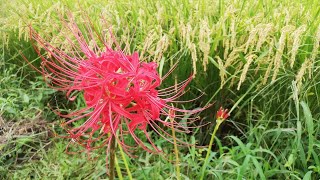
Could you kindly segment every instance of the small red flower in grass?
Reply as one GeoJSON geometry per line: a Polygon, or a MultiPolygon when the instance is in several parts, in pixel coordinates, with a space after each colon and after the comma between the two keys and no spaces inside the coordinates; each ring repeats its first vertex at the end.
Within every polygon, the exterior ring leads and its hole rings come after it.
{"type": "MultiPolygon", "coordinates": [[[[187,125],[194,122],[197,118],[189,118],[189,122],[180,123],[176,121],[183,118],[188,114],[194,114],[199,112],[208,107],[206,107],[195,110],[185,110],[173,107],[167,104],[180,102],[175,100],[184,94],[184,89],[191,80],[192,76],[177,85],[177,90],[174,86],[159,90],[162,80],[168,76],[166,75],[162,79],[157,72],[157,64],[153,62],[140,62],[138,53],[136,52],[131,55],[127,55],[122,52],[117,44],[113,41],[118,50],[114,50],[102,37],[97,34],[88,21],[85,25],[85,30],[89,33],[85,36],[74,21],[70,14],[68,20],[62,19],[63,26],[70,30],[74,37],[66,36],[65,38],[68,42],[71,50],[63,50],[50,44],[42,38],[31,28],[31,36],[38,44],[42,48],[47,52],[48,56],[43,56],[34,44],[34,46],[42,61],[41,68],[41,72],[45,80],[50,87],[58,90],[67,92],[67,96],[71,101],[77,97],[71,95],[75,92],[82,92],[86,104],[85,108],[66,115],[57,112],[60,116],[71,119],[62,124],[68,133],[67,137],[83,146],[86,150],[90,150],[104,146],[109,146],[112,137],[116,138],[117,142],[128,152],[134,147],[129,146],[124,139],[124,135],[130,135],[139,146],[150,152],[160,152],[151,139],[147,130],[148,126],[152,128],[157,134],[170,141],[171,135],[167,133],[161,128],[159,124],[170,128],[172,124],[177,132],[189,132],[189,128],[187,125]],[[141,139],[136,135],[137,131],[142,131],[153,148],[147,147],[141,139]],[[169,116],[174,116],[174,120],[171,122],[164,121],[160,119],[160,115],[169,116]],[[75,126],[75,121],[84,122],[79,126],[75,126]],[[180,112],[173,115],[169,112],[180,112]],[[99,47],[101,43],[103,48],[99,47]]],[[[168,73],[172,73],[173,68],[168,73]]]]}
{"type": "Polygon", "coordinates": [[[228,109],[223,109],[221,106],[219,110],[218,110],[216,115],[217,119],[224,120],[229,119],[227,118],[231,115],[228,113],[228,109]]]}

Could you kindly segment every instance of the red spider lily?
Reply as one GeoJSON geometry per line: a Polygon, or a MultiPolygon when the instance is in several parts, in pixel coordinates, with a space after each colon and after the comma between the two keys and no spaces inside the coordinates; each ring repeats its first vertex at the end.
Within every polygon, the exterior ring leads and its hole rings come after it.
{"type": "MultiPolygon", "coordinates": [[[[147,131],[148,126],[152,128],[157,134],[170,141],[171,136],[162,129],[159,124],[170,128],[172,124],[177,132],[189,132],[189,124],[197,120],[196,118],[189,118],[189,122],[180,123],[176,121],[183,118],[188,114],[194,114],[199,112],[206,108],[206,107],[195,110],[184,110],[168,105],[184,94],[184,89],[191,80],[192,76],[177,85],[177,90],[174,86],[159,90],[162,80],[168,76],[166,75],[162,79],[157,72],[157,64],[153,62],[140,62],[138,53],[136,52],[131,55],[124,54],[117,44],[114,42],[118,50],[115,50],[102,39],[88,21],[84,26],[88,34],[85,36],[74,21],[70,14],[68,20],[62,19],[63,26],[70,30],[74,37],[65,36],[72,50],[63,50],[50,44],[45,40],[31,28],[31,38],[43,49],[47,52],[48,56],[42,55],[39,49],[34,45],[35,49],[41,58],[42,62],[40,70],[45,80],[50,87],[62,91],[66,91],[67,96],[70,100],[74,100],[78,96],[71,96],[77,92],[83,93],[84,99],[86,103],[86,107],[66,115],[57,112],[60,116],[71,119],[61,125],[69,132],[67,137],[80,144],[87,150],[95,149],[110,144],[111,137],[115,137],[119,144],[127,151],[134,147],[128,146],[123,137],[125,135],[130,135],[138,145],[149,152],[161,152],[153,143],[147,131]],[[142,131],[153,148],[147,147],[141,139],[136,135],[137,131],[142,131]],[[160,119],[160,115],[171,116],[175,116],[173,122],[168,122],[160,119]],[[85,122],[78,126],[73,125],[77,121],[81,122],[85,118],[85,122]],[[102,43],[102,48],[98,45],[102,43]],[[169,112],[179,112],[174,114],[169,112]]],[[[168,72],[171,73],[175,66],[168,72]]]]}
{"type": "Polygon", "coordinates": [[[228,117],[231,115],[228,113],[228,109],[223,109],[221,106],[220,108],[217,112],[216,117],[217,115],[217,119],[225,120],[229,118],[228,117]]]}

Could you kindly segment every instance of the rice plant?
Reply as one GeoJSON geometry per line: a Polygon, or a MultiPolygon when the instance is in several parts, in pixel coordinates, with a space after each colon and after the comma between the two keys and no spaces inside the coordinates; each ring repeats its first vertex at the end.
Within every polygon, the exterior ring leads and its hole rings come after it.
{"type": "MultiPolygon", "coordinates": [[[[158,63],[160,76],[162,76],[178,61],[178,66],[163,84],[163,87],[174,85],[186,78],[193,72],[193,79],[187,94],[182,100],[195,98],[202,94],[201,98],[180,108],[202,107],[211,103],[215,104],[197,117],[202,124],[209,124],[195,129],[189,134],[181,134],[176,137],[196,146],[176,147],[151,133],[156,146],[165,152],[166,156],[149,154],[141,150],[135,152],[136,158],[132,158],[120,152],[116,152],[116,177],[122,179],[200,179],[203,172],[206,179],[320,179],[319,142],[320,97],[319,49],[320,39],[320,2],[307,0],[261,1],[247,0],[205,1],[159,1],[124,0],[118,1],[78,1],[68,0],[55,2],[35,0],[13,0],[1,3],[0,22],[1,49],[0,62],[0,137],[6,141],[0,140],[0,177],[5,179],[52,178],[58,179],[77,178],[107,178],[104,152],[100,151],[93,152],[91,160],[86,154],[69,155],[65,154],[66,141],[56,138],[54,134],[64,134],[58,124],[65,121],[52,113],[48,105],[52,108],[68,109],[84,107],[84,101],[68,102],[63,93],[59,93],[47,88],[42,81],[40,75],[23,60],[21,53],[34,65],[40,66],[40,60],[31,46],[29,28],[30,24],[45,39],[61,49],[68,50],[72,48],[66,39],[68,31],[61,26],[60,21],[68,12],[72,12],[76,22],[80,24],[89,17],[96,30],[106,38],[110,38],[107,32],[111,30],[122,49],[129,54],[137,50],[142,61],[158,63]],[[213,146],[209,148],[208,145],[215,126],[215,115],[220,106],[230,109],[230,118],[220,126],[215,135],[213,146]],[[109,25],[108,29],[103,29],[101,18],[109,25]],[[43,136],[42,132],[48,132],[48,136],[43,136]],[[45,124],[42,130],[39,125],[45,124]],[[205,164],[208,151],[209,155],[205,164]]],[[[86,28],[80,25],[80,30],[86,28]]]]}

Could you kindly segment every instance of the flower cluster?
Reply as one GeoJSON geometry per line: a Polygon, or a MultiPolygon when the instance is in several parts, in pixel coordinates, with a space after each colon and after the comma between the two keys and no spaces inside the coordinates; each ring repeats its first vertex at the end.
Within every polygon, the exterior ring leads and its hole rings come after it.
{"type": "Polygon", "coordinates": [[[220,120],[224,120],[229,119],[227,118],[231,115],[228,113],[228,109],[223,109],[221,106],[220,109],[217,111],[216,118],[220,120]]]}
{"type": "Polygon", "coordinates": [[[189,122],[180,123],[176,121],[186,116],[186,114],[192,114],[200,112],[207,107],[194,110],[184,110],[173,107],[171,103],[184,94],[184,89],[191,80],[192,76],[174,87],[170,87],[160,90],[158,89],[163,79],[157,72],[157,64],[154,62],[140,62],[138,53],[136,52],[131,55],[126,55],[117,45],[115,50],[102,38],[98,36],[99,42],[95,41],[94,34],[95,30],[88,24],[85,26],[88,34],[85,36],[70,15],[68,20],[62,20],[63,25],[70,30],[74,37],[64,36],[72,49],[67,51],[52,45],[45,40],[31,28],[31,37],[48,55],[44,56],[34,43],[34,46],[42,60],[41,68],[41,72],[47,83],[50,87],[58,90],[67,92],[67,96],[71,101],[78,97],[72,95],[76,92],[82,93],[87,107],[65,115],[57,112],[60,116],[71,119],[61,125],[69,132],[67,137],[83,146],[86,150],[90,150],[110,144],[110,139],[114,137],[121,146],[126,150],[133,148],[125,143],[124,135],[129,134],[140,147],[150,152],[159,152],[160,150],[153,143],[147,131],[147,127],[151,127],[157,134],[170,141],[170,134],[164,131],[161,127],[165,126],[169,127],[173,126],[177,132],[188,132],[190,127],[187,126],[197,119],[189,118],[189,122]],[[153,148],[147,147],[141,139],[136,135],[137,131],[142,131],[153,148]],[[168,116],[173,116],[174,120],[170,122],[159,119],[161,115],[168,116]],[[75,121],[84,122],[79,126],[75,126],[75,121]],[[173,115],[171,112],[178,112],[173,115]],[[103,45],[101,49],[99,43],[103,45]],[[90,46],[88,42],[90,39],[90,46]]]}

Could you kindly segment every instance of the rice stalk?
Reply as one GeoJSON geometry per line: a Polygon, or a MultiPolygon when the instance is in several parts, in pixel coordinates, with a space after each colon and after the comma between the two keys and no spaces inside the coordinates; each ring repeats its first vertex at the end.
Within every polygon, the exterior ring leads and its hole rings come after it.
{"type": "Polygon", "coordinates": [[[235,61],[235,60],[239,58],[239,53],[242,52],[243,52],[244,48],[243,50],[243,46],[241,46],[237,48],[232,51],[228,56],[225,62],[224,67],[225,68],[226,68],[232,65],[235,61]]]}
{"type": "Polygon", "coordinates": [[[196,47],[194,43],[191,43],[190,46],[191,55],[192,59],[193,73],[193,78],[196,76],[197,72],[197,68],[196,64],[197,60],[197,54],[196,47]]]}
{"type": "Polygon", "coordinates": [[[161,24],[163,23],[164,12],[165,10],[161,4],[159,3],[161,2],[157,2],[156,5],[157,10],[156,17],[158,23],[161,24]]]}
{"type": "Polygon", "coordinates": [[[159,63],[163,55],[163,54],[167,49],[170,43],[170,41],[168,37],[168,35],[164,34],[163,35],[158,42],[156,47],[155,54],[155,58],[154,56],[155,62],[159,63]]]}
{"type": "Polygon", "coordinates": [[[232,18],[231,20],[230,29],[231,37],[230,41],[230,45],[231,49],[232,49],[236,48],[237,40],[236,38],[237,32],[235,18],[232,18]]]}
{"type": "Polygon", "coordinates": [[[310,57],[311,62],[313,62],[314,63],[319,51],[320,39],[320,25],[319,25],[314,39],[313,48],[311,55],[311,59],[310,57]]]}
{"type": "Polygon", "coordinates": [[[300,90],[302,84],[303,78],[303,77],[305,74],[307,69],[312,63],[313,62],[309,59],[306,59],[301,66],[301,67],[298,72],[296,76],[296,80],[295,80],[297,83],[297,89],[300,90]]]}
{"type": "Polygon", "coordinates": [[[258,31],[259,30],[255,27],[256,28],[251,29],[251,31],[250,31],[248,39],[246,43],[245,51],[243,52],[247,53],[248,50],[250,45],[255,44],[254,42],[256,38],[256,35],[258,31]]]}
{"type": "Polygon", "coordinates": [[[227,59],[229,52],[230,45],[229,40],[230,39],[227,39],[223,41],[225,42],[224,45],[224,59],[227,59]]]}
{"type": "Polygon", "coordinates": [[[239,90],[241,85],[244,81],[246,77],[246,75],[252,62],[253,62],[253,60],[257,58],[257,55],[253,54],[250,54],[246,56],[246,60],[247,60],[246,64],[245,64],[241,75],[240,78],[238,85],[237,90],[239,90]]]}
{"type": "Polygon", "coordinates": [[[220,57],[218,56],[216,56],[215,59],[217,59],[218,62],[219,74],[221,81],[220,89],[221,88],[222,90],[223,85],[224,87],[226,75],[226,70],[224,65],[220,57]]]}
{"type": "MultiPolygon", "coordinates": [[[[235,72],[237,73],[241,71],[243,68],[243,62],[242,61],[238,63],[240,64],[236,67],[235,72]]],[[[232,77],[230,84],[229,88],[230,87],[232,87],[235,83],[235,82],[238,77],[237,75],[236,77],[236,74],[232,77]]]]}
{"type": "Polygon", "coordinates": [[[157,36],[156,32],[152,30],[153,31],[148,32],[148,33],[143,43],[143,47],[140,54],[141,59],[144,59],[145,54],[148,50],[149,53],[152,49],[151,47],[154,42],[157,38],[157,36]]]}
{"type": "Polygon", "coordinates": [[[281,65],[281,63],[283,52],[285,46],[285,42],[287,34],[293,30],[294,28],[294,26],[290,25],[286,25],[288,26],[283,27],[281,31],[281,35],[279,39],[277,51],[274,60],[274,70],[272,78],[272,82],[274,82],[275,81],[281,65]]]}
{"type": "Polygon", "coordinates": [[[288,26],[292,17],[292,15],[290,13],[289,9],[287,8],[286,7],[284,13],[285,11],[285,25],[288,26]]]}
{"type": "Polygon", "coordinates": [[[258,33],[259,37],[256,47],[256,51],[260,51],[261,48],[263,44],[266,40],[268,36],[273,29],[273,25],[270,23],[266,24],[261,24],[259,29],[258,27],[258,33]]]}
{"type": "Polygon", "coordinates": [[[202,51],[203,55],[203,66],[205,72],[207,69],[208,59],[210,51],[210,41],[211,31],[209,27],[208,20],[206,17],[201,23],[199,33],[199,49],[202,51]]]}
{"type": "Polygon", "coordinates": [[[265,85],[268,79],[271,72],[272,66],[273,68],[273,63],[271,62],[271,58],[273,55],[273,43],[272,40],[269,46],[268,55],[268,56],[266,60],[267,63],[269,64],[265,73],[264,77],[262,81],[262,85],[265,85]]]}
{"type": "Polygon", "coordinates": [[[292,36],[293,39],[293,43],[291,53],[291,57],[289,61],[290,63],[290,67],[292,68],[294,64],[296,55],[297,55],[299,47],[301,43],[301,36],[306,30],[306,25],[303,25],[301,26],[294,31],[291,36],[292,36]]]}

